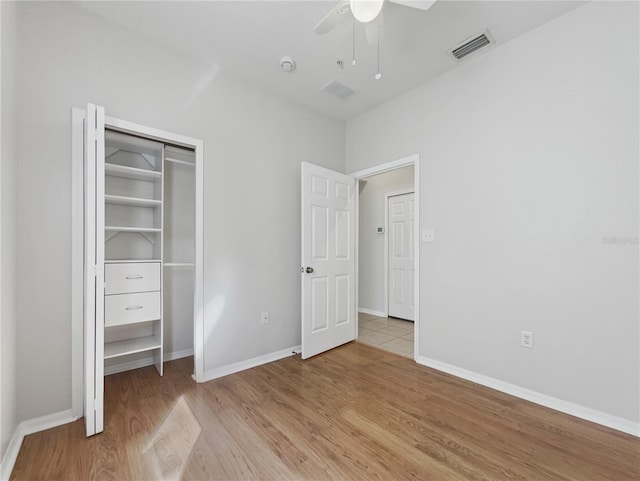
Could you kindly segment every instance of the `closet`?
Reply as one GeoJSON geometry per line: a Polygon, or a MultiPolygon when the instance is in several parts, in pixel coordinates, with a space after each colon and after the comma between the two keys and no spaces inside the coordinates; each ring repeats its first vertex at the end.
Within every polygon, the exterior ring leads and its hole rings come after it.
{"type": "Polygon", "coordinates": [[[100,107],[89,105],[86,116],[84,142],[85,282],[85,413],[88,436],[102,431],[104,387],[103,376],[153,364],[162,377],[164,361],[194,355],[194,324],[198,299],[196,274],[197,256],[197,198],[197,148],[203,149],[200,141],[187,146],[162,137],[162,132],[121,121],[109,121],[100,107]]]}
{"type": "Polygon", "coordinates": [[[105,373],[109,374],[146,364],[150,354],[160,375],[165,354],[170,352],[172,360],[193,349],[193,310],[194,288],[193,276],[195,227],[195,160],[193,151],[106,129],[105,134],[105,264],[104,268],[105,290],[105,316],[104,347],[105,373]]]}

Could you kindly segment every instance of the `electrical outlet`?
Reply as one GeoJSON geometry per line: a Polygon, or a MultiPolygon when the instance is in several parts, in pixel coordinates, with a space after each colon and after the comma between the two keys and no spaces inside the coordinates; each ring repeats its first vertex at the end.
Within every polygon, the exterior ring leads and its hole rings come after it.
{"type": "Polygon", "coordinates": [[[269,313],[265,311],[261,313],[261,323],[264,324],[268,324],[269,322],[269,313]]]}
{"type": "Polygon", "coordinates": [[[421,241],[424,242],[434,242],[435,240],[435,233],[434,229],[423,229],[421,233],[421,241]]]}
{"type": "Polygon", "coordinates": [[[531,331],[521,331],[521,346],[524,347],[528,348],[533,349],[534,345],[534,333],[531,331]]]}

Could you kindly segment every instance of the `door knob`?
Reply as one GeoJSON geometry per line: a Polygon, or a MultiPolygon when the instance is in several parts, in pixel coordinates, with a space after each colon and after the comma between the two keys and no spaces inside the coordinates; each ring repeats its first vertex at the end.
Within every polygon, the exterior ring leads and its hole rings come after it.
{"type": "Polygon", "coordinates": [[[306,273],[313,273],[314,271],[315,270],[311,267],[306,267],[306,273]]]}

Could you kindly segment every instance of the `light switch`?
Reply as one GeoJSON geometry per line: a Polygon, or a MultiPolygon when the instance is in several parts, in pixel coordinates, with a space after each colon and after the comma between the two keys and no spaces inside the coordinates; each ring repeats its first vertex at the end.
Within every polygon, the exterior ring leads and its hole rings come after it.
{"type": "Polygon", "coordinates": [[[423,229],[421,238],[422,242],[434,242],[435,240],[435,231],[432,229],[423,229]]]}

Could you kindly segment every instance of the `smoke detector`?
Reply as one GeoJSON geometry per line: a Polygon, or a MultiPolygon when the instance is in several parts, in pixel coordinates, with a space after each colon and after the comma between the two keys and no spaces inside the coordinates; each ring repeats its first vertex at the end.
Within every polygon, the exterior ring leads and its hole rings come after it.
{"type": "Polygon", "coordinates": [[[296,64],[294,60],[290,57],[286,56],[280,59],[280,65],[281,69],[285,72],[290,73],[294,72],[296,68],[296,64]]]}

